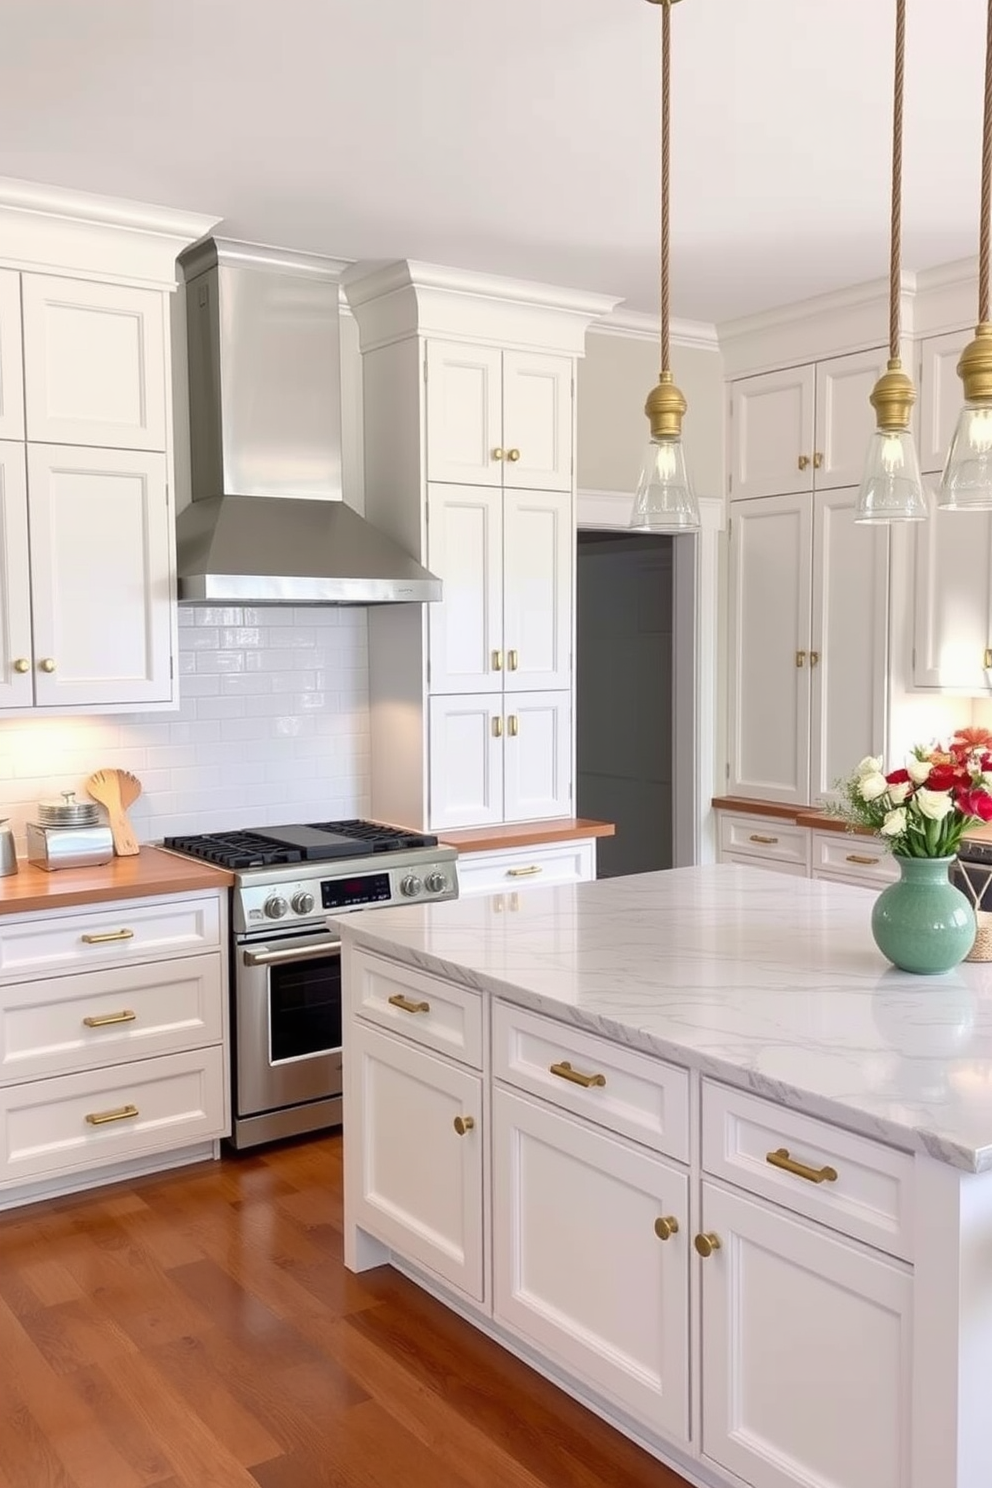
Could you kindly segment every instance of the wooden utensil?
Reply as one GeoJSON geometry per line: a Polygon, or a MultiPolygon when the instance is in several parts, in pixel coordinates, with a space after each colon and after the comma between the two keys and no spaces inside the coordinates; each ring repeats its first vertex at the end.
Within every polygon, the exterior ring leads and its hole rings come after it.
{"type": "Polygon", "coordinates": [[[107,808],[116,855],[124,856],[136,855],[141,850],[125,811],[141,794],[141,783],[132,773],[118,769],[103,769],[92,774],[86,782],[86,789],[92,797],[107,808]]]}

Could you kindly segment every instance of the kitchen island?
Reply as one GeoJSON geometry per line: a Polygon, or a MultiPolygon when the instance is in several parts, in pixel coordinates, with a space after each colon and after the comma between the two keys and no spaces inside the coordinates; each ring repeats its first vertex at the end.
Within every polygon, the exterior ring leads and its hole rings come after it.
{"type": "Polygon", "coordinates": [[[351,914],[339,921],[345,948],[346,1262],[355,1270],[390,1260],[696,1483],[779,1488],[984,1488],[992,1482],[992,1435],[985,1428],[992,1363],[992,966],[968,963],[939,978],[916,979],[887,966],[869,936],[870,895],[859,889],[723,864],[440,905],[351,914]]]}

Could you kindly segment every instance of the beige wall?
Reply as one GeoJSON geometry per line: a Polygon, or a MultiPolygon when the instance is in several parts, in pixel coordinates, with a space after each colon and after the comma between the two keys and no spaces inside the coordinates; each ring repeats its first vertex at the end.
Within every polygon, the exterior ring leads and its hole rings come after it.
{"type": "MultiPolygon", "coordinates": [[[[586,357],[579,360],[577,394],[577,483],[580,490],[634,491],[649,430],[643,411],[645,399],[658,378],[659,348],[655,339],[594,331],[586,337],[586,357]]],[[[716,348],[672,347],[672,371],[690,406],[683,429],[690,475],[698,496],[723,496],[726,487],[724,455],[724,389],[722,357],[716,348]]]]}

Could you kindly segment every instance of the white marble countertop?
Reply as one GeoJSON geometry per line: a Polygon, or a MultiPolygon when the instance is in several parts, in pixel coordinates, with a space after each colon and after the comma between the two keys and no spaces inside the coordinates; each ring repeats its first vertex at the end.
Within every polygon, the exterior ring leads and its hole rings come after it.
{"type": "Polygon", "coordinates": [[[971,1171],[992,1170],[992,964],[966,963],[940,977],[918,977],[897,971],[878,953],[870,933],[871,894],[863,889],[726,864],[698,867],[436,904],[353,912],[334,921],[347,939],[410,964],[712,1075],[796,1109],[971,1171]]]}

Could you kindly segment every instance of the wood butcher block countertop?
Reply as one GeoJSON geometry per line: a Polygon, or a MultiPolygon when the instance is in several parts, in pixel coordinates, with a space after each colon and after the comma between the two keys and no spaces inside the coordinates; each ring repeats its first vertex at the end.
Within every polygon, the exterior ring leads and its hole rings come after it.
{"type": "Polygon", "coordinates": [[[234,881],[232,873],[146,845],[136,856],[119,857],[102,866],[69,868],[47,871],[21,859],[18,874],[0,878],[0,915],[40,910],[57,910],[70,906],[168,894],[229,887],[234,881]]]}
{"type": "MultiPolygon", "coordinates": [[[[812,807],[798,807],[781,803],[752,800],[747,798],[719,797],[711,799],[713,810],[756,815],[790,821],[801,827],[838,832],[854,832],[860,835],[873,836],[869,829],[849,826],[843,819],[812,807]]],[[[992,823],[974,827],[964,834],[966,838],[984,841],[992,841],[992,823]]]]}
{"type": "Polygon", "coordinates": [[[440,833],[440,838],[445,844],[456,847],[460,853],[492,851],[517,847],[533,847],[540,844],[615,835],[616,824],[588,819],[561,818],[498,825],[440,833]]]}

